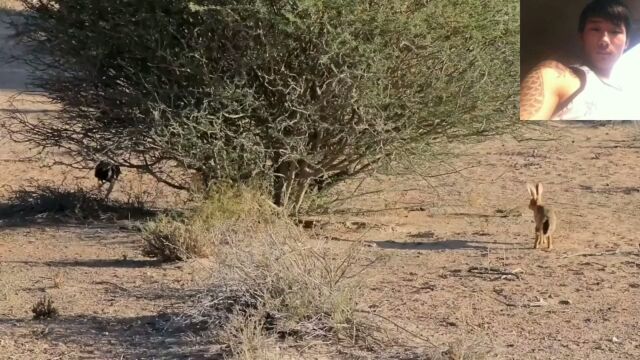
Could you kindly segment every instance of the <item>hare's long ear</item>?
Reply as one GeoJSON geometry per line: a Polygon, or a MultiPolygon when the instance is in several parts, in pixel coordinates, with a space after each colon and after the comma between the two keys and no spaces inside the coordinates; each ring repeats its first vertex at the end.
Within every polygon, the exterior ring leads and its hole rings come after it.
{"type": "Polygon", "coordinates": [[[537,198],[536,193],[536,191],[532,184],[527,184],[527,187],[530,195],[532,199],[536,199],[537,198]]]}
{"type": "Polygon", "coordinates": [[[540,201],[542,198],[543,187],[542,183],[537,183],[537,196],[540,201]]]}

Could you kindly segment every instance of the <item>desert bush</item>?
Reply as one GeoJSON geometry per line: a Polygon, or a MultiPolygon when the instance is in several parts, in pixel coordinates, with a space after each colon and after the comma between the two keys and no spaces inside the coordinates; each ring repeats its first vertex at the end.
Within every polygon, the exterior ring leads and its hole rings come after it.
{"type": "Polygon", "coordinates": [[[210,255],[212,249],[214,237],[208,224],[204,224],[198,220],[192,221],[186,224],[171,217],[172,216],[162,215],[159,218],[147,223],[143,230],[145,245],[143,252],[146,256],[156,257],[164,261],[173,261],[184,260],[194,257],[206,257],[210,255]]]}
{"type": "Polygon", "coordinates": [[[242,182],[251,179],[266,183],[275,204],[297,208],[313,182],[333,182],[373,169],[383,161],[425,152],[439,145],[499,133],[516,126],[518,63],[518,3],[506,0],[487,1],[479,0],[430,1],[412,0],[370,1],[295,0],[285,1],[136,0],[21,0],[26,9],[21,39],[30,52],[24,59],[35,72],[32,83],[60,106],[60,111],[38,119],[16,112],[3,124],[15,140],[46,148],[64,149],[68,165],[93,163],[97,158],[108,158],[129,167],[141,169],[175,188],[188,189],[194,171],[206,185],[224,180],[242,182]]]}
{"type": "Polygon", "coordinates": [[[353,297],[355,289],[350,287],[347,280],[352,271],[357,253],[355,247],[335,260],[325,246],[309,244],[303,232],[289,224],[282,224],[277,227],[271,227],[262,232],[250,231],[254,235],[247,241],[239,241],[224,249],[220,260],[227,271],[226,277],[248,291],[256,298],[260,299],[274,313],[287,313],[286,319],[293,324],[299,324],[311,320],[318,322],[326,322],[325,327],[338,330],[337,324],[349,323],[353,318],[353,297]]]}
{"type": "Polygon", "coordinates": [[[213,284],[199,298],[186,314],[185,321],[197,324],[210,330],[217,341],[228,346],[230,353],[239,358],[261,358],[272,355],[279,340],[290,339],[297,342],[312,340],[359,342],[370,327],[359,317],[356,310],[356,302],[360,289],[358,274],[362,269],[361,244],[357,244],[341,254],[330,253],[325,243],[309,239],[302,231],[283,218],[265,226],[255,223],[248,224],[217,248],[214,256],[216,265],[213,284]]]}
{"type": "Polygon", "coordinates": [[[278,212],[271,206],[266,198],[257,191],[246,187],[226,186],[218,186],[210,189],[206,195],[192,208],[183,213],[173,212],[163,214],[145,224],[143,231],[143,238],[145,242],[144,252],[146,256],[157,257],[165,261],[185,260],[196,257],[207,257],[212,255],[217,245],[226,241],[240,230],[244,224],[257,223],[261,222],[265,224],[278,217],[278,212]]]}

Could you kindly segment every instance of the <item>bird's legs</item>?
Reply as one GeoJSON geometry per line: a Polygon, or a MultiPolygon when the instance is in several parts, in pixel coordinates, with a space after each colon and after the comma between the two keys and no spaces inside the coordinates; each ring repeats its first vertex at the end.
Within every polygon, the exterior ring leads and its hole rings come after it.
{"type": "Polygon", "coordinates": [[[112,181],[108,183],[110,184],[107,191],[107,192],[105,196],[105,200],[107,200],[113,189],[115,185],[115,180],[112,181]]]}

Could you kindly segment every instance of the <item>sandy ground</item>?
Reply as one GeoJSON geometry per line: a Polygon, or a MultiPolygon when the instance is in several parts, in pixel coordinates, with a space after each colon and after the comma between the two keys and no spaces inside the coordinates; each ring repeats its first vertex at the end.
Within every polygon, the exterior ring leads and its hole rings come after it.
{"type": "MultiPolygon", "coordinates": [[[[637,165],[640,149],[636,124],[597,126],[555,123],[545,127],[551,132],[518,141],[507,137],[458,149],[460,156],[443,164],[420,167],[428,175],[464,169],[447,176],[424,178],[414,176],[374,176],[362,183],[358,191],[373,193],[343,203],[336,215],[319,217],[319,231],[337,252],[357,241],[365,241],[365,256],[379,259],[364,273],[365,293],[358,306],[393,320],[408,330],[442,348],[456,343],[473,351],[486,351],[488,359],[640,359],[640,241],[636,235],[639,228],[640,170],[637,165]],[[560,221],[554,251],[532,250],[534,219],[528,205],[526,182],[544,182],[546,202],[557,209],[560,221]]],[[[140,235],[117,222],[39,221],[37,216],[18,220],[9,211],[15,191],[28,184],[89,187],[96,185],[89,172],[44,167],[46,160],[25,160],[30,150],[1,136],[0,147],[0,226],[0,359],[96,359],[213,358],[214,351],[192,336],[164,331],[164,325],[209,276],[204,260],[163,266],[140,255],[140,235]],[[31,307],[44,293],[51,295],[61,314],[55,321],[31,321],[31,307]]],[[[0,64],[0,109],[7,109],[9,96],[25,88],[25,70],[17,64],[0,64]]],[[[148,191],[140,177],[126,172],[114,195],[121,200],[146,190],[145,199],[151,202],[168,197],[164,189],[148,191]]],[[[0,27],[0,50],[11,53],[7,29],[0,27]]],[[[398,328],[397,333],[418,345],[430,345],[398,328]]],[[[22,110],[37,111],[44,109],[25,102],[22,110]]]]}
{"type": "Polygon", "coordinates": [[[371,251],[385,254],[384,261],[371,268],[366,306],[405,325],[439,345],[460,342],[472,347],[492,349],[490,359],[640,359],[640,302],[640,241],[637,236],[640,192],[636,163],[640,150],[637,144],[635,124],[624,126],[598,128],[581,126],[556,128],[554,141],[517,141],[498,139],[462,150],[468,154],[450,163],[455,169],[477,166],[456,175],[432,179],[429,184],[410,178],[383,178],[373,187],[398,190],[351,203],[361,211],[403,206],[409,209],[370,213],[347,219],[367,224],[363,230],[347,232],[335,227],[333,237],[345,240],[365,239],[371,246],[371,251]],[[525,184],[529,182],[544,181],[546,201],[558,211],[560,222],[553,251],[533,250],[534,223],[525,184]]]}

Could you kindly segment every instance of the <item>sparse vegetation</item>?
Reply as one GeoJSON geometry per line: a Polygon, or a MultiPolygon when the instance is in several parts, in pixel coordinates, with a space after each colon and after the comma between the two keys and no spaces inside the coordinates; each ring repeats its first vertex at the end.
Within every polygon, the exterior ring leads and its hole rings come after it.
{"type": "Polygon", "coordinates": [[[53,304],[52,298],[48,295],[44,295],[33,305],[32,310],[33,314],[33,319],[37,320],[44,319],[49,319],[57,317],[59,314],[58,310],[53,304]]]}

